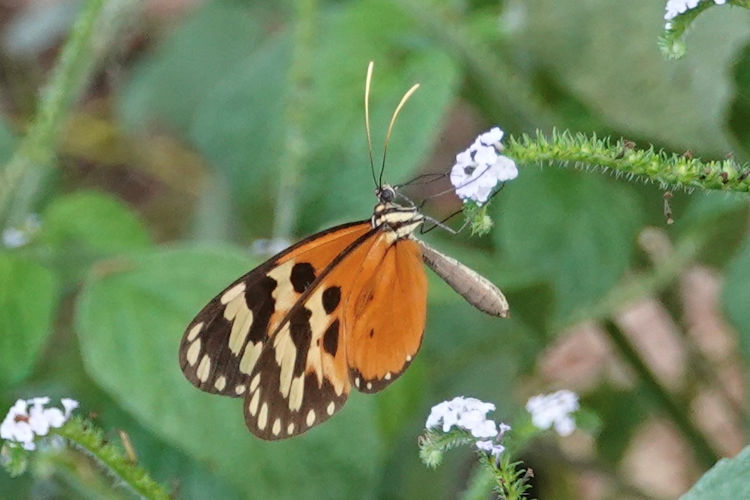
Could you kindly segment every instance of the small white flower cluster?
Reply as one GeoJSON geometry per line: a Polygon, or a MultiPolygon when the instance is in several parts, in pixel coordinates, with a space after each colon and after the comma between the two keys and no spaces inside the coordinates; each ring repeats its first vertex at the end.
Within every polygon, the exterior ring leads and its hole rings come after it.
{"type": "Polygon", "coordinates": [[[441,427],[443,432],[449,432],[454,425],[459,429],[469,431],[473,437],[477,438],[476,445],[478,449],[488,452],[497,457],[506,449],[497,442],[511,427],[502,423],[498,427],[494,421],[487,418],[486,413],[496,410],[494,404],[484,402],[475,398],[465,398],[460,396],[448,401],[442,402],[432,407],[425,426],[428,430],[441,427]]]}
{"type": "Polygon", "coordinates": [[[575,419],[570,415],[579,409],[578,394],[567,390],[561,390],[554,393],[538,395],[529,399],[526,405],[526,409],[531,414],[533,425],[540,429],[546,430],[554,426],[556,432],[561,436],[567,436],[573,433],[576,428],[575,419]]]}
{"type": "MultiPolygon", "coordinates": [[[[694,8],[699,4],[701,0],[668,0],[665,7],[665,13],[664,18],[666,21],[670,21],[679,15],[684,13],[694,8]]],[[[726,4],[727,0],[712,0],[717,5],[722,5],[726,4]]],[[[668,22],[666,26],[668,30],[672,25],[668,22]]]]}
{"type": "Polygon", "coordinates": [[[17,227],[8,227],[2,231],[2,245],[9,249],[21,247],[28,244],[31,236],[38,231],[41,226],[39,217],[35,214],[31,214],[26,219],[23,224],[17,227]]]}
{"type": "Polygon", "coordinates": [[[50,397],[38,397],[28,400],[19,399],[11,408],[0,426],[0,438],[22,445],[25,450],[34,450],[36,446],[34,442],[35,436],[43,436],[47,434],[50,428],[59,428],[68,420],[73,410],[79,406],[78,402],[72,399],[66,398],[61,399],[63,408],[44,408],[50,401],[50,397]]]}
{"type": "Polygon", "coordinates": [[[507,157],[499,154],[502,150],[501,140],[504,133],[499,127],[493,127],[492,129],[478,136],[470,147],[456,156],[456,162],[451,170],[450,177],[451,184],[455,187],[455,192],[463,201],[471,200],[480,205],[487,202],[493,190],[498,183],[514,179],[519,174],[514,161],[507,157]]]}

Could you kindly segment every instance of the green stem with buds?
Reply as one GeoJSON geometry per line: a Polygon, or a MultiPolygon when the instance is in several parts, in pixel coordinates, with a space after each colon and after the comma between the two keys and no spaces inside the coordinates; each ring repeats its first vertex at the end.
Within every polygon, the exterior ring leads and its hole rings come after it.
{"type": "Polygon", "coordinates": [[[611,140],[564,132],[560,133],[554,131],[549,139],[539,132],[533,137],[525,134],[519,137],[510,138],[503,153],[521,164],[542,164],[551,163],[582,168],[594,168],[613,172],[631,179],[638,178],[658,183],[664,188],[675,189],[686,189],[699,188],[707,190],[750,192],[750,166],[739,164],[732,159],[716,161],[702,161],[687,154],[671,154],[652,148],[638,150],[632,142],[622,139],[613,144],[611,140]]]}

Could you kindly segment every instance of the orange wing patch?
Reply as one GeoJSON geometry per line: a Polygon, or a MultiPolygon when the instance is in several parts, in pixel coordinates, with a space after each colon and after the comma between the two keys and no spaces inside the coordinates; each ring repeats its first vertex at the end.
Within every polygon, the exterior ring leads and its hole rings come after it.
{"type": "Polygon", "coordinates": [[[355,387],[363,392],[377,392],[392,382],[407,368],[419,349],[422,340],[426,318],[427,279],[421,263],[421,251],[415,240],[401,239],[388,246],[380,245],[374,248],[368,258],[363,264],[362,272],[354,287],[346,313],[347,336],[347,358],[350,369],[350,377],[355,387]]]}

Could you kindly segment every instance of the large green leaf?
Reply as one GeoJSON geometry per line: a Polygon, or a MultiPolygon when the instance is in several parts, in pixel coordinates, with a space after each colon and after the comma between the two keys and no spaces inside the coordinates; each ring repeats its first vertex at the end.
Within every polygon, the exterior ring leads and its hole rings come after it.
{"type": "Polygon", "coordinates": [[[189,129],[196,109],[207,92],[223,79],[228,69],[249,53],[259,37],[258,23],[249,7],[240,2],[217,1],[208,2],[191,14],[189,18],[164,40],[153,53],[139,61],[132,71],[131,79],[123,90],[118,105],[123,124],[134,131],[143,130],[143,125],[159,119],[184,133],[189,129]]]}
{"type": "MultiPolygon", "coordinates": [[[[366,218],[374,204],[362,105],[365,70],[369,60],[374,60],[376,65],[371,102],[373,138],[377,162],[388,121],[399,99],[412,83],[420,81],[424,84],[404,109],[390,141],[386,181],[397,182],[407,180],[430,150],[448,107],[453,101],[458,85],[458,72],[453,61],[426,40],[404,38],[403,33],[413,28],[411,21],[390,2],[364,1],[335,6],[321,16],[320,29],[325,35],[313,53],[310,87],[302,109],[294,113],[301,122],[293,124],[303,130],[307,154],[297,179],[298,187],[295,195],[303,208],[300,213],[305,231],[316,229],[324,222],[366,218]],[[420,50],[409,50],[418,42],[420,50]]],[[[229,178],[237,200],[248,215],[256,215],[259,203],[270,203],[279,183],[280,169],[287,168],[286,141],[287,114],[285,100],[291,90],[288,85],[288,32],[268,42],[226,73],[224,81],[204,100],[190,135],[204,154],[229,178]]]]}
{"type": "Polygon", "coordinates": [[[33,365],[52,329],[52,324],[59,297],[59,286],[57,277],[48,269],[26,258],[6,252],[0,252],[0,310],[0,387],[19,382],[30,373],[33,365]]]}
{"type": "Polygon", "coordinates": [[[603,2],[595,0],[520,0],[528,21],[512,40],[535,56],[542,65],[552,69],[563,85],[569,88],[591,109],[597,111],[610,126],[626,133],[664,143],[675,149],[686,149],[721,155],[730,149],[723,117],[731,98],[732,87],[730,71],[735,55],[750,34],[749,14],[740,9],[720,8],[710,9],[701,15],[688,32],[688,54],[679,61],[667,61],[660,53],[656,40],[663,28],[664,1],[634,0],[626,2],[603,2]]]}
{"type": "Polygon", "coordinates": [[[720,460],[705,474],[701,478],[680,500],[736,500],[750,498],[750,445],[732,459],[725,458],[720,460]]]}
{"type": "Polygon", "coordinates": [[[591,302],[609,289],[622,275],[629,265],[637,232],[643,221],[643,212],[631,189],[627,186],[602,177],[569,170],[525,168],[519,177],[503,194],[499,202],[501,216],[495,236],[501,248],[505,250],[508,258],[518,266],[527,266],[542,272],[552,284],[556,297],[556,315],[558,319],[591,302]]]}
{"type": "Polygon", "coordinates": [[[95,259],[149,246],[150,238],[145,227],[136,214],[120,201],[107,194],[90,191],[83,191],[56,198],[46,209],[43,214],[43,225],[38,239],[41,244],[46,245],[48,254],[63,276],[70,280],[78,280],[95,259]]]}
{"type": "Polygon", "coordinates": [[[375,438],[376,432],[372,399],[354,395],[343,411],[326,424],[292,440],[266,443],[253,437],[244,426],[240,400],[210,396],[197,390],[183,377],[177,362],[177,350],[184,327],[204,303],[234,278],[252,266],[248,259],[235,251],[217,248],[177,248],[153,251],[101,263],[93,271],[79,299],[76,320],[85,366],[90,375],[125,408],[154,432],[215,469],[216,473],[229,479],[250,496],[260,498],[352,498],[370,490],[381,452],[375,438]]]}

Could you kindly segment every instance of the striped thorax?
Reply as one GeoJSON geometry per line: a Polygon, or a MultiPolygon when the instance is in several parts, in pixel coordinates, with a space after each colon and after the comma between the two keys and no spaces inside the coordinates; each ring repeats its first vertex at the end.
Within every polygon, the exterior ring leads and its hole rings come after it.
{"type": "Polygon", "coordinates": [[[374,208],[371,223],[374,228],[379,228],[391,235],[393,240],[401,239],[410,237],[417,228],[424,223],[424,217],[415,206],[403,206],[393,201],[396,195],[394,188],[388,185],[385,185],[378,189],[377,194],[379,202],[374,208]]]}

